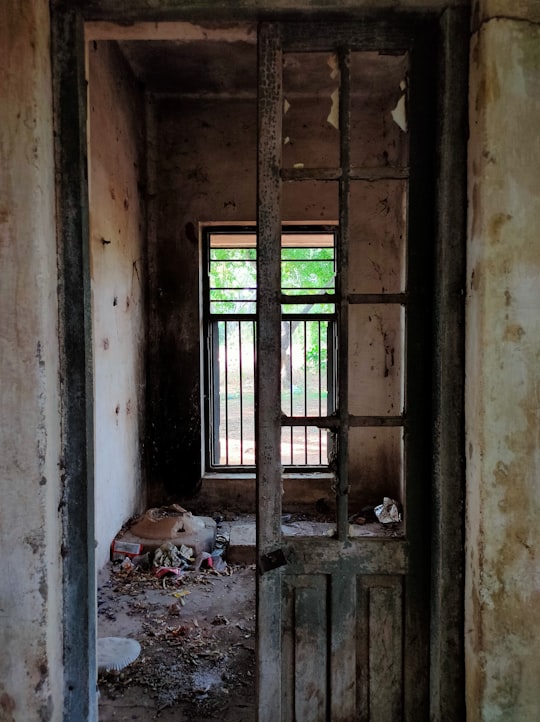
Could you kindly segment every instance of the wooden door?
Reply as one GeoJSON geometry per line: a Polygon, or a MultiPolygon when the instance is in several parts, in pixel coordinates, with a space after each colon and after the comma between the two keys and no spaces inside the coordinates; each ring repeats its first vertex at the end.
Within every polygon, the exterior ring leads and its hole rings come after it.
{"type": "MultiPolygon", "coordinates": [[[[345,24],[262,23],[259,31],[258,320],[256,421],[258,581],[257,585],[258,677],[258,720],[397,722],[402,719],[417,722],[429,719],[429,621],[431,456],[430,443],[432,263],[435,220],[434,193],[435,60],[432,24],[410,16],[407,22],[351,21],[345,24]],[[306,538],[284,537],[281,528],[282,494],[280,436],[283,417],[280,402],[280,241],[284,184],[333,183],[337,200],[339,226],[337,307],[339,336],[337,412],[319,420],[303,419],[334,431],[337,444],[335,535],[306,538]],[[286,166],[284,159],[283,110],[288,101],[282,85],[288,54],[301,63],[311,53],[326,53],[340,89],[329,116],[339,143],[335,164],[321,164],[318,159],[286,166]],[[362,450],[366,436],[388,438],[395,454],[392,483],[405,520],[392,534],[381,524],[379,534],[352,536],[349,521],[354,493],[362,499],[362,450]],[[406,153],[392,148],[362,155],[355,146],[362,116],[363,89],[355,86],[362,63],[371,63],[377,84],[377,59],[386,57],[404,63],[405,71],[392,115],[398,137],[406,136],[406,153]],[[379,268],[379,281],[368,273],[366,283],[358,282],[364,268],[378,259],[365,234],[378,232],[357,221],[360,204],[370,202],[370,190],[383,184],[386,191],[380,213],[393,213],[402,226],[382,235],[374,244],[394,243],[394,249],[386,258],[392,269],[379,268]],[[388,368],[370,366],[365,349],[374,339],[363,336],[374,315],[397,337],[391,349],[395,388],[388,387],[388,368]],[[370,384],[386,384],[381,393],[387,405],[369,401],[370,384]]],[[[382,332],[380,355],[389,355],[382,332]]]]}

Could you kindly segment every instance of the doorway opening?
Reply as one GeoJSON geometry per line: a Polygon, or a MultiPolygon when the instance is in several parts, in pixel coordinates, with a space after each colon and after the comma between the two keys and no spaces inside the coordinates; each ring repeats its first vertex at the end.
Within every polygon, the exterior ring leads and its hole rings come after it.
{"type": "MultiPolygon", "coordinates": [[[[220,520],[219,535],[226,529],[229,565],[256,563],[255,422],[256,324],[267,308],[258,304],[259,236],[241,219],[257,217],[256,183],[260,136],[257,103],[261,92],[255,71],[258,52],[256,28],[248,24],[214,29],[210,40],[206,29],[191,24],[178,37],[163,39],[92,39],[88,46],[90,249],[93,297],[96,533],[100,556],[130,517],[177,503],[200,519],[220,520]],[[236,394],[241,438],[236,458],[232,422],[236,394]],[[233,387],[233,355],[242,346],[238,389],[233,387]],[[140,466],[141,443],[151,445],[147,468],[140,466]],[[250,405],[253,412],[251,446],[247,443],[250,405]],[[199,306],[201,276],[204,289],[202,315],[199,306]],[[252,357],[251,388],[246,374],[252,357]],[[114,448],[117,468],[109,462],[114,448]]],[[[349,123],[359,130],[350,136],[350,167],[343,166],[344,122],[338,113],[344,63],[331,44],[326,50],[290,49],[275,72],[283,77],[281,249],[279,253],[280,343],[271,350],[280,366],[281,456],[283,493],[280,532],[286,537],[327,539],[336,534],[338,471],[349,478],[351,537],[403,539],[404,467],[406,311],[415,292],[407,266],[409,139],[404,102],[410,70],[409,52],[354,51],[350,55],[349,123]],[[373,510],[387,497],[394,503],[395,519],[387,528],[378,523],[373,510]],[[343,455],[343,419],[353,419],[349,452],[343,455]],[[344,203],[349,203],[349,224],[343,227],[344,203]],[[347,200],[342,178],[351,173],[347,200]],[[342,310],[345,299],[350,308],[348,321],[342,310]]],[[[170,607],[154,614],[164,625],[194,638],[203,622],[190,612],[194,589],[180,610],[181,624],[169,623],[170,607]]],[[[177,661],[161,669],[161,679],[177,670],[183,687],[194,675],[177,661]]],[[[101,610],[110,613],[110,599],[98,606],[98,628],[111,629],[101,610]]],[[[178,593],[188,590],[175,579],[161,582],[178,593]]],[[[128,584],[133,586],[140,567],[128,567],[128,584]]],[[[225,614],[209,607],[206,624],[225,614]]],[[[225,581],[232,589],[245,570],[225,581]]],[[[225,685],[211,684],[214,696],[225,685]]]]}
{"type": "MultiPolygon", "coordinates": [[[[278,184],[262,202],[274,228],[285,222],[339,223],[338,257],[348,276],[339,288],[337,350],[337,421],[331,404],[317,429],[351,429],[348,454],[337,446],[342,480],[348,475],[357,487],[339,480],[330,464],[326,478],[288,479],[278,470],[283,504],[274,498],[257,514],[287,510],[290,488],[297,503],[323,502],[315,511],[329,515],[338,537],[320,530],[315,541],[286,542],[282,525],[291,520],[262,518],[262,542],[278,532],[278,546],[257,557],[259,599],[274,600],[261,608],[264,615],[276,610],[276,591],[283,595],[282,619],[299,622],[294,635],[279,639],[279,624],[270,629],[259,616],[257,665],[271,685],[258,695],[263,706],[281,675],[261,649],[267,641],[277,645],[275,660],[300,672],[297,682],[283,676],[283,704],[312,709],[299,681],[314,677],[333,694],[345,689],[333,658],[317,669],[299,664],[336,644],[349,662],[347,675],[374,656],[331,635],[347,618],[345,599],[358,616],[357,631],[391,613],[394,658],[375,658],[380,668],[388,664],[400,676],[403,623],[420,622],[417,613],[401,618],[402,605],[417,602],[425,610],[429,580],[422,583],[422,600],[403,582],[409,571],[420,572],[399,529],[378,546],[363,539],[351,545],[347,511],[372,507],[386,489],[406,514],[408,542],[418,546],[427,524],[410,524],[430,508],[408,484],[415,468],[425,487],[433,467],[410,466],[411,453],[404,453],[412,423],[419,421],[424,434],[430,421],[410,393],[410,370],[419,385],[433,358],[423,356],[419,335],[427,331],[431,317],[410,282],[437,277],[430,263],[427,275],[413,264],[424,258],[436,231],[433,202],[422,222],[420,197],[424,191],[433,199],[434,104],[425,117],[406,111],[435,88],[432,60],[434,29],[448,46],[457,26],[428,14],[392,35],[382,22],[379,33],[353,32],[350,22],[334,24],[330,42],[317,27],[271,23],[262,29],[262,50],[254,23],[203,26],[185,23],[138,28],[87,22],[90,228],[88,270],[93,282],[93,367],[96,440],[95,515],[98,567],[109,552],[110,539],[124,522],[148,508],[189,499],[194,513],[220,510],[222,501],[255,506],[254,476],[209,474],[205,465],[204,364],[200,346],[199,277],[202,267],[197,227],[216,221],[241,224],[259,213],[263,255],[263,321],[267,331],[280,280],[268,280],[280,265],[254,189],[267,181],[272,152],[283,154],[278,184]],[[355,111],[358,125],[374,131],[365,144],[347,150],[355,111]],[[254,74],[256,54],[261,68],[282,73],[283,85],[259,86],[271,76],[254,74]],[[257,102],[285,129],[275,145],[269,116],[257,121],[257,102]],[[333,562],[346,566],[352,583],[335,586],[333,562]],[[317,609],[318,636],[310,637],[308,608],[317,609]],[[363,80],[361,98],[350,88],[354,74],[363,80]],[[356,474],[343,473],[356,453],[356,474]],[[374,140],[378,132],[390,148],[381,148],[374,140]],[[423,41],[409,54],[415,32],[423,41]],[[94,73],[106,73],[105,83],[96,82],[94,73]],[[360,240],[360,249],[349,245],[353,235],[360,240]],[[353,384],[343,382],[354,367],[353,384]],[[309,565],[311,553],[323,566],[309,565]]],[[[363,671],[358,695],[345,704],[383,704],[363,671]]],[[[264,361],[272,384],[281,374],[279,337],[264,361]]],[[[76,55],[79,39],[58,22],[56,31],[76,55]]],[[[275,425],[305,426],[314,416],[305,413],[275,425]]],[[[73,81],[62,61],[57,68],[62,89],[73,81]]],[[[260,424],[275,416],[266,394],[260,424]]],[[[403,689],[392,696],[392,708],[407,696],[403,689]]],[[[268,467],[256,465],[265,485],[268,467]]],[[[78,705],[69,694],[66,705],[78,705]]]]}

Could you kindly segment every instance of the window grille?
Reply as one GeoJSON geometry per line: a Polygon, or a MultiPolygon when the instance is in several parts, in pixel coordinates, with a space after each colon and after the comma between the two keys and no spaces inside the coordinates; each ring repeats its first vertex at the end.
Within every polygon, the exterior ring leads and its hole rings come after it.
{"type": "MultiPolygon", "coordinates": [[[[336,279],[336,227],[293,226],[283,228],[281,256],[281,298],[282,304],[281,349],[275,349],[281,356],[281,400],[283,417],[281,448],[281,462],[285,468],[327,469],[332,451],[332,435],[321,423],[335,412],[337,335],[335,299],[336,279]]],[[[207,467],[245,470],[255,465],[255,379],[257,307],[256,234],[254,228],[223,228],[209,227],[204,230],[205,268],[204,300],[206,347],[206,369],[207,467]]]]}

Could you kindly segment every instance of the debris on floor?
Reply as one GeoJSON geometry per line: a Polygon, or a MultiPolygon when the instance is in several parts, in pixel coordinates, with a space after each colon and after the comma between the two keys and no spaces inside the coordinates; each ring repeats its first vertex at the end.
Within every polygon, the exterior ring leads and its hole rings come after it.
{"type": "Polygon", "coordinates": [[[133,718],[139,721],[189,719],[202,721],[216,719],[226,722],[250,722],[255,719],[254,657],[255,643],[255,573],[253,565],[230,565],[226,559],[228,536],[219,533],[211,550],[197,553],[193,547],[177,546],[169,541],[139,558],[129,557],[109,563],[100,575],[98,599],[98,635],[123,635],[140,641],[141,653],[137,659],[120,671],[101,672],[99,678],[99,722],[133,718]]]}
{"type": "Polygon", "coordinates": [[[397,523],[401,521],[401,515],[396,501],[388,497],[384,497],[382,504],[375,507],[374,511],[376,516],[380,523],[386,524],[391,523],[397,523]]]}
{"type": "MultiPolygon", "coordinates": [[[[174,722],[184,719],[196,721],[251,722],[255,721],[255,516],[212,511],[208,512],[212,528],[211,540],[202,548],[188,542],[185,535],[174,539],[155,539],[147,546],[144,541],[142,554],[126,556],[108,564],[100,574],[98,601],[98,636],[123,636],[137,639],[141,646],[140,656],[125,669],[113,674],[101,673],[99,680],[99,722],[116,722],[123,720],[174,722]]],[[[323,536],[335,530],[335,516],[296,513],[283,513],[281,521],[284,536],[323,536]]],[[[402,524],[380,524],[372,506],[358,509],[349,519],[351,536],[403,536],[402,524]]],[[[125,542],[130,526],[118,536],[125,542]]]]}
{"type": "Polygon", "coordinates": [[[111,559],[118,558],[118,550],[133,545],[138,545],[139,549],[133,556],[152,551],[154,552],[166,542],[170,542],[178,547],[186,546],[192,548],[196,555],[203,551],[209,552],[213,549],[216,535],[216,523],[213,518],[201,516],[195,516],[189,511],[177,504],[148,509],[145,514],[133,520],[120,531],[113,543],[111,549],[111,559]]]}
{"type": "Polygon", "coordinates": [[[142,545],[139,543],[123,541],[119,539],[114,539],[111,546],[111,559],[114,560],[122,559],[126,557],[133,558],[140,556],[142,553],[142,545]]]}
{"type": "Polygon", "coordinates": [[[205,521],[200,517],[193,516],[191,512],[176,504],[171,504],[173,505],[150,509],[138,520],[131,527],[130,532],[138,537],[150,539],[173,539],[178,537],[182,533],[191,533],[199,531],[205,527],[205,521]]]}
{"type": "Polygon", "coordinates": [[[139,656],[141,651],[141,647],[138,641],[130,638],[118,637],[103,637],[97,639],[97,662],[98,672],[117,672],[123,669],[135,661],[139,656]]]}
{"type": "Polygon", "coordinates": [[[183,569],[189,567],[193,554],[193,549],[183,544],[178,547],[171,542],[165,542],[154,552],[153,559],[153,564],[154,568],[163,568],[163,567],[183,569]]]}

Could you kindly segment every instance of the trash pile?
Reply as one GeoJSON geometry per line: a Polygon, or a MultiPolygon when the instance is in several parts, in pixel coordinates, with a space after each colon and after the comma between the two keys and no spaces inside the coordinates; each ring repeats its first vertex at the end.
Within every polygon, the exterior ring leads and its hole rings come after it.
{"type": "Polygon", "coordinates": [[[134,554],[130,550],[122,556],[122,543],[112,542],[113,560],[120,563],[120,569],[125,572],[129,572],[137,568],[147,571],[151,571],[158,579],[168,576],[173,577],[179,577],[188,572],[209,569],[219,574],[228,572],[228,566],[225,557],[229,539],[224,535],[220,534],[215,537],[214,547],[211,552],[203,551],[196,553],[194,548],[182,544],[178,546],[170,541],[166,541],[155,550],[151,550],[143,554],[134,554]]]}
{"type": "Polygon", "coordinates": [[[138,657],[129,657],[122,648],[122,661],[105,661],[99,669],[100,719],[108,720],[131,708],[138,711],[142,703],[153,720],[172,707],[180,719],[201,719],[218,718],[226,722],[237,722],[246,712],[254,715],[255,696],[253,678],[255,647],[255,566],[236,564],[227,560],[229,537],[219,525],[208,551],[173,540],[163,540],[153,549],[136,542],[126,542],[123,532],[111,546],[112,562],[101,570],[97,601],[100,638],[122,634],[137,641],[141,651],[138,657]]]}
{"type": "Polygon", "coordinates": [[[149,509],[120,532],[111,544],[111,561],[120,563],[121,571],[129,572],[136,568],[152,571],[157,578],[169,576],[180,576],[186,572],[210,569],[222,574],[228,570],[225,555],[229,539],[222,534],[216,535],[216,522],[213,518],[198,517],[177,504],[172,505],[149,509]]]}

